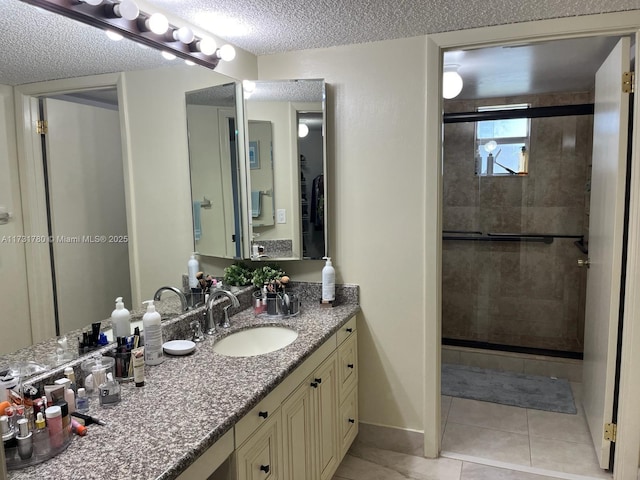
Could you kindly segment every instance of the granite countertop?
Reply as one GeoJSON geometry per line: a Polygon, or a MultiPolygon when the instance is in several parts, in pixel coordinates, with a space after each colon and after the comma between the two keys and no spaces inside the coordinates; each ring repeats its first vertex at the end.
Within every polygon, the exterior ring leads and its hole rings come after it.
{"type": "Polygon", "coordinates": [[[9,472],[9,479],[57,478],[84,479],[174,479],[223,435],[239,420],[359,310],[357,301],[346,302],[332,308],[322,308],[313,301],[303,301],[300,315],[287,319],[255,317],[250,307],[231,317],[231,329],[199,344],[193,354],[180,357],[166,356],[162,365],[145,367],[145,386],[137,389],[132,383],[122,384],[122,401],[113,408],[99,407],[97,399],[92,399],[90,414],[107,422],[106,426],[90,425],[86,437],[75,437],[66,451],[40,465],[9,472]],[[275,352],[253,357],[226,357],[213,352],[214,341],[234,332],[251,326],[280,325],[295,329],[299,335],[292,344],[275,352]]]}

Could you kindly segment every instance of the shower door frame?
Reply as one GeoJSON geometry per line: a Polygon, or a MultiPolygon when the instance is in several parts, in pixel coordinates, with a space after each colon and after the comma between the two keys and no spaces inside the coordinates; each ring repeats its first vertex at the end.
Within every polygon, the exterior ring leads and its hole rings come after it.
{"type": "MultiPolygon", "coordinates": [[[[472,48],[593,36],[603,36],[640,33],[640,10],[609,14],[593,15],[498,26],[437,34],[426,37],[426,70],[437,74],[428,74],[426,80],[426,158],[429,163],[427,168],[436,174],[425,177],[426,205],[428,211],[433,210],[434,218],[427,218],[425,257],[425,319],[424,439],[424,456],[436,458],[440,450],[440,411],[441,325],[442,185],[442,113],[441,82],[443,67],[443,53],[447,50],[472,48]]],[[[640,270],[640,173],[637,167],[632,172],[630,187],[631,205],[629,219],[629,240],[624,331],[622,337],[622,364],[619,401],[618,438],[616,443],[614,480],[633,480],[637,478],[640,443],[640,412],[634,408],[633,398],[640,398],[640,270]]],[[[634,135],[632,148],[633,166],[639,165],[639,135],[634,135]]],[[[636,126],[640,105],[640,97],[635,95],[632,114],[636,126]]]]}

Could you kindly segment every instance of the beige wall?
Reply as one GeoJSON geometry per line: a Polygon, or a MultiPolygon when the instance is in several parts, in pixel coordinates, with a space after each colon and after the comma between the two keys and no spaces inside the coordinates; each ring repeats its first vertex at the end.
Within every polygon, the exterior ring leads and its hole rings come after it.
{"type": "MultiPolygon", "coordinates": [[[[424,314],[423,296],[425,192],[424,187],[425,137],[425,38],[412,38],[399,40],[259,57],[260,79],[324,78],[328,84],[328,163],[330,251],[339,281],[360,284],[362,313],[359,319],[359,352],[361,364],[367,367],[360,370],[360,415],[363,422],[423,430],[423,398],[424,314]]],[[[286,269],[296,279],[319,281],[323,261],[287,262],[286,269]]]]}

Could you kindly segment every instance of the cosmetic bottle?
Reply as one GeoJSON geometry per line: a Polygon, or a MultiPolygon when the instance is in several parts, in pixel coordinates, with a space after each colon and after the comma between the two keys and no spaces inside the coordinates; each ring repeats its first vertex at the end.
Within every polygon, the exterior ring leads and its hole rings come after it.
{"type": "Polygon", "coordinates": [[[63,395],[64,401],[68,404],[69,413],[73,413],[75,410],[75,395],[71,387],[71,382],[67,377],[54,381],[56,385],[63,385],[63,395]]]}
{"type": "Polygon", "coordinates": [[[75,392],[73,393],[77,392],[77,387],[74,368],[70,367],[66,367],[64,371],[64,374],[67,379],[69,379],[70,383],[70,388],[75,392]]]}
{"type": "Polygon", "coordinates": [[[197,274],[199,270],[199,261],[194,257],[198,254],[195,252],[193,252],[188,262],[188,273],[189,287],[192,289],[199,287],[199,283],[197,278],[197,274]]]}
{"type": "Polygon", "coordinates": [[[0,433],[2,437],[4,448],[6,449],[15,447],[17,443],[15,437],[15,432],[10,424],[9,419],[5,414],[0,417],[0,433]]]}
{"type": "Polygon", "coordinates": [[[113,338],[122,337],[127,337],[131,335],[131,331],[130,312],[124,306],[122,297],[116,298],[115,310],[112,311],[111,318],[113,333],[113,338]]]}
{"type": "Polygon", "coordinates": [[[28,423],[27,419],[20,419],[18,422],[18,433],[16,437],[18,449],[18,454],[22,460],[26,460],[32,457],[33,453],[33,435],[29,430],[28,423]]]}
{"type": "Polygon", "coordinates": [[[64,436],[63,438],[62,410],[60,406],[54,405],[55,406],[48,407],[45,412],[49,435],[49,439],[50,447],[54,449],[60,448],[63,444],[64,436]]]}
{"type": "Polygon", "coordinates": [[[325,265],[322,271],[322,302],[327,303],[331,302],[335,300],[335,270],[332,264],[330,257],[323,257],[326,261],[325,265]]]}
{"type": "Polygon", "coordinates": [[[70,436],[70,422],[71,418],[69,412],[69,407],[67,402],[63,400],[56,402],[56,406],[59,406],[61,410],[62,428],[62,433],[65,440],[70,436]]]}
{"type": "Polygon", "coordinates": [[[83,388],[78,388],[78,394],[76,400],[76,411],[81,413],[85,413],[89,411],[89,398],[86,394],[86,390],[83,388]]]}
{"type": "Polygon", "coordinates": [[[163,350],[162,343],[163,345],[161,325],[161,318],[160,313],[156,312],[153,300],[149,300],[142,303],[147,305],[147,310],[143,317],[144,344],[145,348],[144,353],[144,357],[145,365],[159,365],[164,361],[163,350]]]}
{"type": "Polygon", "coordinates": [[[41,456],[48,454],[50,450],[50,441],[48,429],[42,412],[38,412],[36,418],[35,423],[36,427],[33,440],[34,448],[36,455],[41,456]]]}

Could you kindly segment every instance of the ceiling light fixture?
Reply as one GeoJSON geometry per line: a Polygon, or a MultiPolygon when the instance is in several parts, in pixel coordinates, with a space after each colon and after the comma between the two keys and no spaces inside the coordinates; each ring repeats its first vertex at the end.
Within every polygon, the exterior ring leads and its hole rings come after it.
{"type": "Polygon", "coordinates": [[[303,138],[307,136],[309,132],[309,128],[306,124],[302,123],[299,123],[298,128],[298,136],[299,138],[303,138]]]}
{"type": "Polygon", "coordinates": [[[445,65],[443,71],[443,82],[442,80],[443,88],[443,97],[446,99],[453,99],[461,93],[463,86],[463,81],[458,72],[459,65],[452,64],[450,65],[445,65]]]}
{"type": "Polygon", "coordinates": [[[71,18],[87,25],[114,32],[134,41],[138,44],[172,54],[183,59],[188,60],[214,70],[221,60],[230,61],[235,55],[235,49],[229,44],[218,49],[214,40],[208,37],[197,37],[189,27],[181,27],[170,24],[166,16],[161,13],[145,12],[140,11],[136,0],[73,0],[21,0],[36,7],[71,18]]]}

